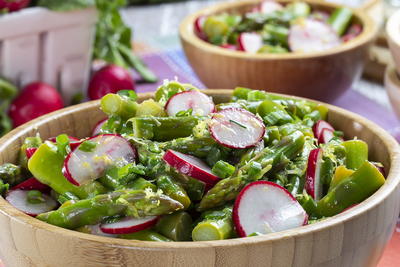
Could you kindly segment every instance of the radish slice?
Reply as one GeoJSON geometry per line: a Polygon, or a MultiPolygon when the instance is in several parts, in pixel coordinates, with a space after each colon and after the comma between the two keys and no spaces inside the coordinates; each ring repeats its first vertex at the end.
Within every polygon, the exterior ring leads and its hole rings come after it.
{"type": "Polygon", "coordinates": [[[158,219],[158,216],[146,216],[148,217],[136,218],[126,217],[116,222],[110,223],[101,224],[100,227],[101,231],[108,234],[127,234],[147,229],[156,224],[158,219]]]}
{"type": "Polygon", "coordinates": [[[85,226],[89,231],[90,234],[99,236],[110,237],[115,238],[116,236],[116,235],[104,233],[100,228],[100,224],[95,224],[97,225],[89,225],[85,226]]]}
{"type": "Polygon", "coordinates": [[[206,116],[211,113],[215,110],[215,106],[211,98],[203,93],[198,91],[186,91],[176,94],[170,98],[166,104],[165,109],[169,116],[175,116],[178,112],[187,110],[192,109],[194,115],[206,116]]]}
{"type": "Polygon", "coordinates": [[[94,128],[92,132],[92,136],[95,136],[100,134],[101,132],[102,127],[108,119],[104,119],[100,121],[99,121],[94,128]]]}
{"type": "Polygon", "coordinates": [[[264,2],[260,3],[259,10],[261,13],[266,14],[270,14],[276,11],[281,10],[284,8],[282,5],[274,1],[262,1],[264,2]]]}
{"type": "Polygon", "coordinates": [[[357,36],[361,34],[362,30],[362,26],[359,24],[355,24],[351,26],[344,36],[342,36],[342,40],[343,42],[347,42],[357,37],[357,36]]]}
{"type": "Polygon", "coordinates": [[[168,164],[174,168],[179,172],[201,181],[207,184],[213,185],[221,179],[215,175],[211,173],[211,168],[198,158],[188,155],[172,150],[167,150],[162,159],[168,164]]]}
{"type": "Polygon", "coordinates": [[[30,147],[26,149],[25,152],[26,155],[29,160],[37,150],[37,148],[35,147],[30,147]]]}
{"type": "Polygon", "coordinates": [[[328,143],[331,139],[335,137],[334,132],[333,130],[326,128],[324,129],[323,129],[319,138],[318,141],[319,144],[323,144],[328,143]]]}
{"type": "Polygon", "coordinates": [[[233,212],[233,219],[237,232],[240,237],[245,237],[256,232],[263,234],[267,234],[273,232],[277,232],[301,226],[307,224],[308,220],[308,216],[302,207],[294,197],[284,188],[274,183],[266,181],[257,181],[249,184],[241,191],[235,201],[233,212]]]}
{"type": "Polygon", "coordinates": [[[195,20],[194,25],[195,31],[201,39],[206,39],[206,36],[203,30],[204,22],[206,21],[207,17],[205,16],[200,16],[195,20]]]}
{"type": "Polygon", "coordinates": [[[64,162],[63,173],[66,178],[73,184],[79,186],[83,184],[86,184],[101,177],[107,167],[118,162],[130,163],[135,161],[136,157],[136,150],[126,139],[119,135],[115,134],[105,134],[89,138],[88,140],[97,144],[93,151],[88,152],[80,150],[81,144],[76,149],[69,153],[64,162]]]}
{"type": "Polygon", "coordinates": [[[36,178],[32,177],[17,185],[12,188],[12,190],[18,190],[16,189],[27,190],[37,190],[45,193],[50,191],[50,187],[38,181],[36,178]]]}
{"type": "Polygon", "coordinates": [[[254,146],[263,139],[265,131],[265,127],[261,119],[260,119],[252,113],[246,110],[239,108],[227,108],[220,111],[213,116],[209,126],[212,137],[219,143],[224,146],[231,148],[246,148],[254,146]]]}
{"type": "Polygon", "coordinates": [[[19,190],[20,189],[16,190],[13,190],[9,191],[6,197],[6,200],[12,205],[19,210],[31,216],[36,216],[39,214],[47,212],[55,209],[58,205],[56,201],[49,196],[45,194],[42,195],[45,200],[45,202],[37,204],[33,204],[29,203],[27,199],[28,199],[27,195],[29,191],[19,190]]]}
{"type": "Polygon", "coordinates": [[[332,28],[327,24],[323,22],[313,19],[302,19],[297,23],[291,25],[288,40],[290,48],[293,52],[316,52],[328,50],[328,49],[339,46],[341,44],[341,40],[332,28]]]}
{"type": "Polygon", "coordinates": [[[230,50],[236,51],[237,50],[237,46],[235,45],[229,44],[225,44],[220,46],[222,48],[224,48],[230,50]]]}
{"type": "Polygon", "coordinates": [[[305,188],[307,192],[312,198],[316,200],[320,200],[323,196],[323,185],[320,176],[320,171],[322,163],[323,150],[320,148],[316,148],[318,149],[313,149],[310,153],[308,159],[308,163],[306,175],[306,183],[305,188]]]}
{"type": "Polygon", "coordinates": [[[318,140],[320,137],[324,129],[328,129],[332,131],[335,131],[335,129],[327,122],[323,120],[319,120],[314,124],[313,129],[314,137],[318,140]]]}
{"type": "Polygon", "coordinates": [[[261,35],[257,33],[249,33],[245,32],[240,34],[238,38],[239,50],[251,53],[257,53],[259,50],[263,45],[263,43],[261,35]]]}

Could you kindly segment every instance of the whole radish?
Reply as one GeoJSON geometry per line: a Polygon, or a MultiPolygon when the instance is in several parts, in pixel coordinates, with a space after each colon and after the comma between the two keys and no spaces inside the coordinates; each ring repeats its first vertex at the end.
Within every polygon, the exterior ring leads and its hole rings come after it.
{"type": "Polygon", "coordinates": [[[55,88],[45,83],[39,82],[35,82],[25,86],[17,98],[14,99],[10,107],[9,115],[13,122],[14,128],[24,123],[43,115],[62,108],[64,107],[63,102],[61,96],[55,88]]]}
{"type": "Polygon", "coordinates": [[[30,4],[30,0],[0,0],[0,10],[6,9],[10,12],[12,12],[20,10],[26,7],[30,4]]]}
{"type": "Polygon", "coordinates": [[[91,80],[89,85],[88,94],[89,98],[93,100],[98,99],[109,93],[117,93],[118,91],[127,89],[130,90],[135,90],[135,83],[129,71],[119,66],[115,65],[107,65],[96,72],[93,76],[91,80]]]}

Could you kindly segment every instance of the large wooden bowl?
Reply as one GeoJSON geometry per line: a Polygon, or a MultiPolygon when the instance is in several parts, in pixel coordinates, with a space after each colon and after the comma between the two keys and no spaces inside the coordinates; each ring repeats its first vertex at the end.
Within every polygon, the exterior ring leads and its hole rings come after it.
{"type": "MultiPolygon", "coordinates": [[[[265,54],[254,54],[228,50],[208,43],[198,38],[194,31],[194,22],[199,16],[227,12],[242,13],[251,9],[260,0],[248,0],[220,4],[200,10],[184,19],[180,26],[180,36],[184,51],[191,65],[203,83],[209,88],[233,88],[237,86],[241,86],[281,93],[308,97],[323,100],[332,100],[346,91],[360,75],[368,53],[368,49],[377,33],[377,26],[366,13],[354,9],[355,15],[354,21],[362,24],[364,30],[357,38],[338,47],[323,52],[311,53],[265,54]]],[[[324,3],[318,0],[305,0],[315,8],[321,10],[331,11],[338,6],[330,3],[324,3]]],[[[289,0],[278,0],[286,4],[289,0]]]]}
{"type": "MultiPolygon", "coordinates": [[[[50,267],[135,266],[163,267],[168,266],[230,266],[268,266],[273,267],[296,266],[302,267],[317,266],[326,267],[349,266],[356,267],[375,266],[379,259],[394,229],[400,206],[399,183],[400,162],[398,145],[394,139],[377,125],[355,114],[330,105],[329,122],[338,129],[344,130],[348,138],[356,136],[368,142],[372,160],[381,161],[384,165],[388,174],[387,181],[373,196],[350,210],[319,223],[268,235],[219,241],[162,243],[124,240],[96,236],[68,230],[50,225],[25,215],[0,198],[0,257],[8,267],[23,267],[27,266],[50,267]]],[[[0,163],[16,161],[18,149],[25,137],[35,135],[38,131],[43,139],[63,133],[81,137],[88,136],[96,122],[106,116],[99,110],[99,102],[95,101],[61,110],[35,120],[14,130],[0,140],[0,163]]],[[[215,102],[229,101],[231,90],[209,90],[205,92],[213,97],[215,102]]],[[[153,95],[144,93],[138,99],[145,100],[153,95]]]]}

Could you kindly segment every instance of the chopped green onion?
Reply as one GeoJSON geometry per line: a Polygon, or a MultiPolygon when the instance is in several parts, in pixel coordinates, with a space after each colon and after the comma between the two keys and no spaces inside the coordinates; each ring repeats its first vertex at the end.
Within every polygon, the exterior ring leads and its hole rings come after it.
{"type": "Polygon", "coordinates": [[[88,141],[84,141],[80,146],[79,144],[79,150],[86,152],[90,152],[94,151],[95,147],[96,148],[97,145],[98,144],[92,141],[86,140],[88,141]]]}
{"type": "Polygon", "coordinates": [[[27,196],[27,201],[31,204],[37,204],[44,203],[45,201],[41,192],[37,190],[30,190],[32,191],[28,191],[27,196]]]}
{"type": "Polygon", "coordinates": [[[212,171],[212,173],[219,177],[223,179],[227,178],[232,175],[235,171],[235,167],[228,163],[222,160],[220,160],[213,166],[212,171]]]}
{"type": "Polygon", "coordinates": [[[234,120],[230,119],[229,121],[232,123],[233,123],[245,129],[247,129],[247,126],[244,125],[234,120]]]}

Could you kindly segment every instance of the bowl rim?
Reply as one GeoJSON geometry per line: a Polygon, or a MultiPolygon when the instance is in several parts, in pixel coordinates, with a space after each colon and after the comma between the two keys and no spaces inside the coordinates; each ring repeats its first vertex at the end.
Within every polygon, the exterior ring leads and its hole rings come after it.
{"type": "Polygon", "coordinates": [[[396,12],[391,15],[387,22],[386,27],[386,33],[390,40],[398,46],[400,46],[400,10],[397,10],[396,12]]]}
{"type": "MultiPolygon", "coordinates": [[[[355,16],[363,23],[363,29],[362,33],[352,40],[334,48],[319,52],[301,53],[271,54],[255,54],[238,51],[234,51],[211,44],[199,38],[195,33],[193,24],[199,16],[211,14],[220,12],[229,8],[236,8],[241,6],[252,5],[262,2],[262,0],[244,0],[235,2],[221,3],[204,8],[186,17],[181,23],[179,27],[179,33],[181,40],[189,43],[197,47],[212,53],[243,59],[260,60],[267,60],[265,59],[277,60],[306,59],[333,55],[349,51],[372,41],[377,36],[378,28],[376,24],[369,15],[365,14],[367,6],[360,9],[355,9],[350,7],[353,11],[355,16]]],[[[327,2],[324,2],[320,0],[302,0],[313,5],[328,7],[333,9],[344,5],[327,2]]],[[[292,0],[275,0],[281,3],[288,3],[292,0]]],[[[373,0],[372,2],[365,4],[374,4],[373,0]]]]}
{"type": "MultiPolygon", "coordinates": [[[[152,249],[163,250],[188,249],[194,249],[216,247],[233,247],[257,243],[272,242],[279,240],[295,237],[299,237],[323,230],[324,229],[339,226],[350,220],[358,217],[380,203],[400,185],[400,147],[396,140],[388,133],[379,126],[367,119],[350,111],[328,104],[322,102],[299,97],[288,96],[292,98],[307,100],[326,105],[330,109],[344,116],[349,117],[354,121],[363,124],[382,139],[388,149],[391,166],[384,185],[370,197],[358,205],[344,212],[317,223],[270,234],[261,236],[212,241],[190,242],[158,242],[131,240],[99,236],[79,232],[58,227],[41,221],[27,215],[15,208],[2,197],[0,197],[0,213],[16,223],[20,223],[30,227],[36,227],[36,230],[41,230],[50,232],[61,236],[65,238],[78,238],[79,240],[100,243],[112,247],[117,247],[131,249],[152,249]]],[[[16,139],[21,139],[24,134],[29,133],[51,121],[74,113],[83,110],[99,107],[100,101],[97,100],[62,109],[43,116],[16,128],[0,139],[0,152],[16,139]]],[[[219,94],[227,94],[231,95],[232,90],[226,89],[208,89],[203,91],[208,95],[219,94]]],[[[152,97],[153,93],[138,94],[143,100],[152,97]]]]}

